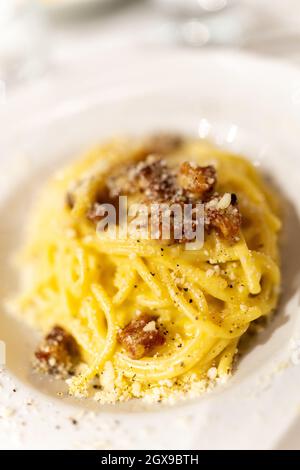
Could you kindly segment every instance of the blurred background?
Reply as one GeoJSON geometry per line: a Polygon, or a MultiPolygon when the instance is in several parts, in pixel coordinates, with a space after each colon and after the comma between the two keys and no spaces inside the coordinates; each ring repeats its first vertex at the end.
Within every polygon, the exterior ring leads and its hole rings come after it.
{"type": "MultiPolygon", "coordinates": [[[[68,86],[72,86],[70,77],[81,74],[82,79],[93,70],[92,64],[98,62],[94,74],[106,73],[108,84],[123,80],[120,72],[134,61],[137,67],[138,57],[157,54],[162,51],[193,50],[197,54],[216,48],[246,51],[259,56],[276,58],[300,66],[300,0],[0,0],[0,105],[26,88],[39,86],[41,91],[39,98],[47,93],[47,88],[41,88],[41,83],[50,83],[61,77],[68,77],[68,86]]],[[[299,448],[299,423],[280,444],[280,448],[299,448]]],[[[33,105],[29,102],[24,115],[31,110],[33,105]]],[[[5,178],[5,166],[1,161],[2,172],[5,178]]],[[[58,102],[62,95],[55,89],[58,102]]]]}
{"type": "Polygon", "coordinates": [[[121,56],[124,63],[134,48],[145,53],[162,49],[191,48],[199,50],[216,47],[232,48],[250,51],[257,54],[277,57],[300,64],[300,0],[100,0],[0,0],[0,91],[12,92],[15,88],[46,76],[48,77],[73,67],[83,70],[84,64],[100,58],[109,59],[110,63],[117,62],[121,56]]]}

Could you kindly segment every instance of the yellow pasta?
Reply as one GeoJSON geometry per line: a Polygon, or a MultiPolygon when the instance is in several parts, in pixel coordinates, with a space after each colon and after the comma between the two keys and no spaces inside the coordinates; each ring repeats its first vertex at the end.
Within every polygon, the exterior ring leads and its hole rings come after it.
{"type": "Polygon", "coordinates": [[[278,246],[278,234],[281,225],[278,215],[278,204],[253,166],[244,158],[227,153],[206,142],[195,139],[186,139],[181,147],[170,152],[166,158],[174,166],[188,160],[203,166],[213,164],[217,171],[217,192],[236,193],[243,220],[239,240],[231,244],[213,230],[206,234],[203,246],[197,250],[185,250],[184,244],[163,244],[158,240],[139,240],[131,237],[111,239],[109,231],[97,233],[94,225],[87,220],[86,213],[110,174],[122,165],[139,160],[144,141],[135,139],[114,139],[91,151],[77,162],[58,173],[45,188],[30,224],[29,238],[21,264],[29,270],[18,302],[23,318],[46,334],[53,325],[59,325],[71,334],[79,346],[84,366],[68,381],[71,394],[89,394],[91,384],[98,384],[96,398],[103,402],[115,402],[137,397],[160,401],[173,396],[190,395],[196,390],[207,387],[211,381],[223,380],[231,373],[240,338],[247,330],[251,322],[272,312],[277,304],[280,281],[278,246]],[[132,358],[118,341],[118,332],[143,311],[154,313],[164,325],[167,331],[165,343],[152,354],[141,358],[132,358]],[[76,188],[76,201],[71,211],[66,203],[66,198],[72,188],[76,188]]]}

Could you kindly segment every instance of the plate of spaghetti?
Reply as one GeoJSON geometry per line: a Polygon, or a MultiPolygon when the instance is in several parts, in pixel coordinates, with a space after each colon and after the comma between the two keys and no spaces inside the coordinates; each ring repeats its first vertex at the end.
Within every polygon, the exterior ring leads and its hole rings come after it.
{"type": "MultiPolygon", "coordinates": [[[[250,411],[255,399],[263,408],[285,383],[271,384],[277,370],[290,381],[298,358],[298,265],[291,252],[295,249],[299,210],[293,198],[297,190],[297,172],[287,172],[295,162],[296,135],[292,111],[297,104],[297,90],[288,90],[292,100],[287,103],[286,89],[265,92],[255,87],[260,78],[279,69],[288,76],[296,72],[277,63],[260,61],[251,57],[227,54],[226,60],[215,54],[204,54],[195,61],[193,54],[182,54],[183,71],[172,84],[168,74],[162,82],[152,73],[154,63],[162,69],[175,70],[178,54],[163,55],[143,63],[142,72],[133,66],[128,72],[129,87],[125,90],[103,73],[102,81],[111,84],[107,93],[99,92],[98,80],[87,89],[78,75],[77,94],[70,96],[61,83],[62,93],[66,94],[59,109],[50,111],[51,91],[45,101],[38,99],[29,122],[8,123],[2,145],[9,158],[6,162],[8,182],[2,189],[10,215],[3,246],[3,268],[8,273],[2,287],[7,313],[1,317],[1,329],[6,347],[8,376],[44,404],[56,402],[60,421],[78,409],[107,413],[107,421],[118,415],[127,438],[134,423],[153,423],[159,411],[163,419],[191,418],[191,429],[203,429],[212,412],[221,413],[222,427],[227,425],[230,413],[221,411],[225,403],[236,408],[234,421],[242,409],[249,422],[250,441],[255,442],[255,420],[250,411]],[[245,78],[243,63],[256,69],[255,84],[245,78]],[[261,108],[256,116],[256,105],[250,97],[254,89],[261,108]],[[199,425],[194,409],[202,412],[202,420],[199,425]],[[230,81],[234,69],[238,86],[230,81]],[[287,121],[284,105],[291,112],[287,121]],[[241,63],[237,73],[234,63],[241,63]],[[268,387],[257,385],[267,381],[268,387]]],[[[8,114],[25,105],[28,98],[21,95],[2,112],[8,114]]],[[[213,447],[214,424],[209,424],[203,448],[213,447]]],[[[229,446],[234,432],[227,437],[216,435],[218,445],[229,446]]],[[[191,433],[187,433],[186,446],[199,447],[191,433]]],[[[294,416],[291,408],[283,419],[286,429],[294,416]]],[[[154,448],[161,434],[159,430],[151,442],[154,448]]],[[[247,437],[241,436],[239,446],[244,447],[247,437]]],[[[38,90],[32,90],[32,98],[38,95],[38,90]]],[[[266,424],[271,429],[275,418],[266,424]]],[[[163,445],[170,448],[168,438],[163,445]]]]}

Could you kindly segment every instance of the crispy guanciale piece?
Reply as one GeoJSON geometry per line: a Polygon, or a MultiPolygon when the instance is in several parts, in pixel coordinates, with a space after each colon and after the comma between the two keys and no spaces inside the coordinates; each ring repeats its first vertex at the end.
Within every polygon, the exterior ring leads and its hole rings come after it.
{"type": "Polygon", "coordinates": [[[161,346],[165,343],[165,336],[163,331],[159,327],[157,323],[157,317],[147,314],[143,314],[130,322],[125,328],[119,331],[118,336],[118,341],[126,350],[131,358],[135,359],[139,359],[152,353],[156,347],[161,346]]]}
{"type": "Polygon", "coordinates": [[[43,372],[63,378],[69,375],[72,371],[74,367],[78,362],[80,358],[80,354],[78,346],[73,336],[68,333],[60,326],[54,326],[48,335],[44,339],[35,353],[36,362],[35,363],[36,368],[43,372]]]}
{"type": "Polygon", "coordinates": [[[169,201],[173,198],[176,192],[175,182],[175,177],[167,166],[166,162],[158,157],[153,156],[149,156],[145,161],[139,164],[136,168],[135,180],[139,190],[143,193],[147,200],[158,202],[169,201]]]}
{"type": "Polygon", "coordinates": [[[214,167],[210,165],[203,167],[193,162],[184,162],[181,166],[179,172],[179,182],[183,189],[195,195],[200,198],[207,194],[212,192],[215,186],[216,182],[216,171],[214,167]]]}
{"type": "Polygon", "coordinates": [[[217,231],[220,236],[229,241],[234,242],[238,240],[242,219],[237,202],[237,198],[235,194],[226,193],[222,196],[214,196],[209,202],[205,204],[205,226],[208,231],[213,228],[217,231]]]}
{"type": "Polygon", "coordinates": [[[164,156],[180,148],[183,144],[184,140],[182,136],[174,133],[158,133],[149,137],[145,144],[145,154],[147,155],[151,154],[160,155],[164,156]]]}

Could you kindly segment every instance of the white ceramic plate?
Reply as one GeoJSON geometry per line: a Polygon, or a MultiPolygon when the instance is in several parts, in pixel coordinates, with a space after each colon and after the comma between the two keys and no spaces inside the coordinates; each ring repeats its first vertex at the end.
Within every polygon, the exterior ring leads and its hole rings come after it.
{"type": "Polygon", "coordinates": [[[34,333],[5,314],[5,305],[1,306],[0,337],[7,345],[7,364],[0,374],[0,448],[107,448],[200,449],[229,448],[273,448],[299,444],[295,432],[299,410],[300,368],[293,365],[300,362],[300,353],[294,340],[300,339],[299,278],[299,227],[300,205],[299,201],[300,143],[299,137],[300,117],[300,72],[293,67],[236,53],[204,52],[147,54],[147,60],[138,51],[108,62],[98,61],[39,84],[18,92],[0,108],[0,150],[1,168],[0,297],[2,301],[17,288],[17,278],[8,261],[20,242],[23,226],[31,202],[51,172],[80,152],[105,137],[118,133],[137,133],[160,129],[176,129],[215,140],[217,144],[247,155],[272,178],[285,201],[285,224],[283,250],[283,295],[278,315],[268,329],[259,336],[249,353],[242,359],[235,374],[228,384],[192,402],[180,403],[170,408],[158,407],[143,409],[140,404],[102,407],[91,401],[56,397],[61,384],[40,380],[30,374],[30,359],[36,338],[34,333]]]}

